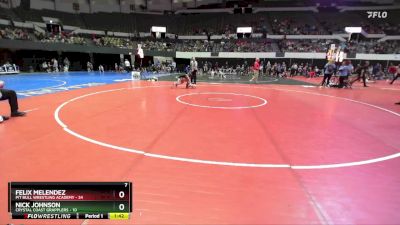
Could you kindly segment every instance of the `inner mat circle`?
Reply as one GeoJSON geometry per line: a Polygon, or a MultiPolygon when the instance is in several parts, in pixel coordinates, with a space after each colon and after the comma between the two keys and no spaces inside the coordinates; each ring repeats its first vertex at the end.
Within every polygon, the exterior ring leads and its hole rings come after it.
{"type": "Polygon", "coordinates": [[[205,108],[224,109],[242,109],[255,108],[263,106],[267,104],[267,100],[263,98],[257,96],[245,94],[237,93],[212,92],[211,92],[201,92],[197,93],[190,93],[181,95],[175,98],[180,103],[192,106],[205,108]]]}

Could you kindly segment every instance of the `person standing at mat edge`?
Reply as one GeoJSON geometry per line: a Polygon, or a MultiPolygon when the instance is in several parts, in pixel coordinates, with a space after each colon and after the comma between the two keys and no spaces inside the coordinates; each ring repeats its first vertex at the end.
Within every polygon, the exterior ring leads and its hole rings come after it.
{"type": "Polygon", "coordinates": [[[355,79],[350,82],[350,85],[353,85],[353,83],[361,79],[363,80],[364,87],[369,87],[366,84],[366,74],[368,73],[368,69],[370,64],[369,61],[365,61],[363,66],[358,66],[356,70],[357,76],[355,79]]]}
{"type": "Polygon", "coordinates": [[[258,78],[260,71],[260,67],[259,58],[256,58],[253,66],[253,72],[254,74],[251,80],[250,81],[250,82],[255,81],[255,83],[258,83],[258,78]]]}
{"type": "Polygon", "coordinates": [[[336,66],[333,60],[330,60],[324,67],[324,76],[321,84],[321,88],[323,86],[329,86],[330,84],[330,80],[335,71],[336,67],[336,66]]]}
{"type": "MultiPolygon", "coordinates": [[[[7,100],[9,101],[9,103],[11,110],[11,117],[16,117],[23,116],[27,113],[18,111],[18,102],[16,92],[13,90],[4,89],[4,82],[0,80],[0,101],[7,100]]],[[[6,120],[9,118],[6,116],[2,116],[3,119],[6,120]]]]}
{"type": "Polygon", "coordinates": [[[191,82],[192,84],[196,84],[197,76],[198,64],[195,58],[196,57],[193,57],[190,63],[191,74],[190,79],[191,77],[191,82]]]}

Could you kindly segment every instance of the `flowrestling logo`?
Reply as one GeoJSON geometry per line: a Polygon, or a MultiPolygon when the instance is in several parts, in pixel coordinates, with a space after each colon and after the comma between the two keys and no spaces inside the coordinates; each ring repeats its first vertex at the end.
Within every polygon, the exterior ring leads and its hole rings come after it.
{"type": "Polygon", "coordinates": [[[387,18],[388,16],[388,15],[387,11],[367,11],[368,17],[369,18],[375,19],[376,18],[381,18],[379,19],[387,18]]]}

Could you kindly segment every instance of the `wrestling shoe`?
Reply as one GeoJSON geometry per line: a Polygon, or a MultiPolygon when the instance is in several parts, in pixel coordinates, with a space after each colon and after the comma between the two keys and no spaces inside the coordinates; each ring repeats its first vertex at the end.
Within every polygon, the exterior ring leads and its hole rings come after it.
{"type": "Polygon", "coordinates": [[[15,111],[17,112],[12,112],[11,115],[11,117],[19,117],[24,116],[27,114],[25,112],[15,111]]]}

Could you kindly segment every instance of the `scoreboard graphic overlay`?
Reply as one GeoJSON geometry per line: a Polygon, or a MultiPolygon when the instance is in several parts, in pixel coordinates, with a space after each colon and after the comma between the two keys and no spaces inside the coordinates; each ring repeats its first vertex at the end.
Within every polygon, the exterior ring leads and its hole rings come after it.
{"type": "Polygon", "coordinates": [[[132,182],[66,182],[62,183],[50,182],[9,182],[8,187],[9,205],[8,209],[12,219],[129,219],[132,211],[132,182]]]}

